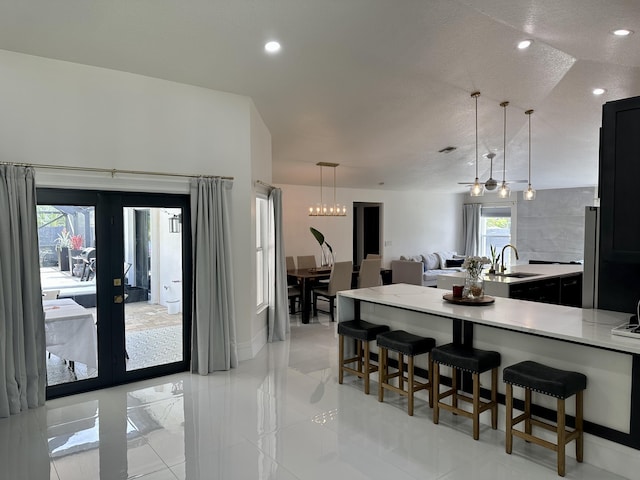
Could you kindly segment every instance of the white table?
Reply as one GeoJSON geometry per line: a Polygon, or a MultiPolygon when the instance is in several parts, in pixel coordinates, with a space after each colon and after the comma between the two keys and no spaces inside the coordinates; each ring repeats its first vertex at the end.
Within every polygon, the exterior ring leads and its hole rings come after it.
{"type": "Polygon", "coordinates": [[[84,363],[89,368],[97,369],[97,336],[95,322],[92,313],[71,299],[65,298],[61,299],[43,301],[45,316],[46,350],[58,356],[69,361],[84,363]]]}

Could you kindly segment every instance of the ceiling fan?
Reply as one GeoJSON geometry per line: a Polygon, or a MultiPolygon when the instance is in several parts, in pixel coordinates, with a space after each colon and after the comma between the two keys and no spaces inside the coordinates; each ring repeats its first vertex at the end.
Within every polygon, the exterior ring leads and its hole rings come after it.
{"type": "MultiPolygon", "coordinates": [[[[491,160],[490,167],[490,175],[486,182],[484,182],[484,188],[489,191],[495,190],[498,186],[499,182],[492,177],[493,169],[493,160],[496,154],[492,152],[482,155],[487,158],[491,160]]],[[[515,180],[511,181],[506,181],[507,184],[525,183],[529,182],[526,180],[515,180]]],[[[475,182],[471,181],[469,182],[458,182],[458,184],[471,186],[475,182]]]]}

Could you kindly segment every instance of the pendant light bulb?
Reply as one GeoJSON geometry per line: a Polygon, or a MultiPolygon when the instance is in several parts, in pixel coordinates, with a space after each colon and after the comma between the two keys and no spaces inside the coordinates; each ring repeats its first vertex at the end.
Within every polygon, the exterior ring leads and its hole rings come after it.
{"type": "Polygon", "coordinates": [[[475,181],[470,190],[470,196],[475,197],[482,196],[484,192],[484,185],[479,182],[478,175],[478,97],[480,96],[480,92],[476,91],[471,94],[471,97],[475,99],[475,168],[476,170],[475,181]]]}
{"type": "Polygon", "coordinates": [[[524,112],[528,117],[528,173],[528,188],[523,191],[523,199],[527,201],[535,200],[536,195],[536,190],[532,188],[531,181],[531,115],[535,110],[528,110],[524,112]]]}

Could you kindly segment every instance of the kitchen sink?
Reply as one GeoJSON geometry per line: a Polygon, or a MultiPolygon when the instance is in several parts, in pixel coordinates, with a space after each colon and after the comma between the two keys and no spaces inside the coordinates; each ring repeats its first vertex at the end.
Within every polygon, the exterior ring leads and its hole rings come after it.
{"type": "Polygon", "coordinates": [[[496,273],[493,275],[498,276],[499,276],[511,278],[526,278],[533,277],[541,275],[540,274],[524,272],[512,272],[510,273],[496,273]]]}

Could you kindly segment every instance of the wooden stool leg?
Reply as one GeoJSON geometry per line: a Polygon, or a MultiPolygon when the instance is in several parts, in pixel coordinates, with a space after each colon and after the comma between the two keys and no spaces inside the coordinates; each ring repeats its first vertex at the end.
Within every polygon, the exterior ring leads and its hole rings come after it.
{"type": "Polygon", "coordinates": [[[583,391],[579,391],[576,395],[576,406],[575,427],[579,434],[576,440],[576,458],[577,462],[583,462],[583,391]]]}
{"type": "Polygon", "coordinates": [[[566,440],[565,419],[565,399],[558,399],[557,404],[557,467],[558,475],[564,477],[565,475],[566,460],[565,455],[566,440]]]}
{"type": "Polygon", "coordinates": [[[364,392],[368,395],[370,391],[370,378],[369,380],[370,372],[369,373],[370,366],[370,361],[369,357],[370,349],[369,342],[364,340],[364,392]]]}
{"type": "Polygon", "coordinates": [[[398,386],[402,391],[404,388],[404,357],[402,353],[398,353],[398,368],[399,372],[398,381],[398,386]]]}
{"type": "Polygon", "coordinates": [[[512,384],[508,383],[506,385],[506,397],[505,401],[506,413],[506,425],[505,430],[506,437],[505,439],[506,451],[507,455],[512,453],[513,436],[512,432],[513,424],[513,388],[512,384]]]}
{"type": "Polygon", "coordinates": [[[433,398],[434,394],[433,371],[433,365],[432,355],[430,351],[428,354],[428,381],[429,385],[428,389],[429,403],[430,408],[433,408],[434,404],[434,400],[433,398]]]}
{"type": "Polygon", "coordinates": [[[382,403],[384,396],[384,390],[383,386],[387,381],[388,370],[387,363],[387,349],[380,347],[379,350],[379,364],[378,371],[379,375],[378,396],[378,401],[382,403]]]}
{"type": "Polygon", "coordinates": [[[440,377],[439,370],[440,364],[434,361],[433,368],[433,384],[432,389],[434,397],[433,410],[433,423],[438,425],[439,421],[439,402],[440,398],[439,391],[440,377]]]}
{"type": "Polygon", "coordinates": [[[525,426],[524,431],[528,434],[532,434],[531,419],[531,406],[532,394],[530,388],[525,388],[525,412],[524,412],[526,416],[525,421],[525,426]]]}
{"type": "MultiPolygon", "coordinates": [[[[458,402],[457,393],[458,389],[457,380],[458,375],[457,374],[457,369],[454,367],[452,367],[452,391],[453,389],[452,398],[452,406],[456,408],[458,407],[458,402]]],[[[455,412],[454,415],[456,415],[455,412]]]]}
{"type": "Polygon", "coordinates": [[[413,417],[414,405],[414,357],[408,354],[408,415],[413,417]]]}
{"type": "Polygon", "coordinates": [[[473,436],[474,440],[479,440],[479,419],[480,397],[480,374],[476,372],[472,373],[473,383],[473,436]]]}
{"type": "Polygon", "coordinates": [[[339,335],[339,384],[343,384],[344,369],[343,371],[344,363],[344,337],[343,335],[339,335]]]}
{"type": "Polygon", "coordinates": [[[491,409],[491,415],[492,429],[497,430],[498,416],[497,396],[498,376],[498,368],[493,368],[492,371],[491,399],[493,405],[491,409]]]}
{"type": "Polygon", "coordinates": [[[357,345],[357,370],[360,372],[364,371],[363,370],[363,366],[362,357],[363,354],[362,349],[362,343],[361,339],[356,341],[357,345]]]}

